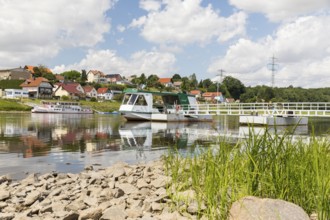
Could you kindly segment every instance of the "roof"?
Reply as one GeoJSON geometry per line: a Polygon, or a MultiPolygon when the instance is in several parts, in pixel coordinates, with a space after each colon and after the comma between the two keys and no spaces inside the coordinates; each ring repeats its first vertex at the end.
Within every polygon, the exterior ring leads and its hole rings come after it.
{"type": "Polygon", "coordinates": [[[165,84],[166,83],[170,83],[171,82],[171,78],[160,78],[158,81],[161,83],[165,84]]]}
{"type": "Polygon", "coordinates": [[[201,95],[204,97],[211,97],[220,96],[223,94],[220,92],[206,92],[201,95]]]}
{"type": "Polygon", "coordinates": [[[172,84],[175,86],[181,86],[182,82],[183,81],[176,81],[172,84]]]}
{"type": "Polygon", "coordinates": [[[108,88],[99,88],[97,91],[98,94],[103,94],[107,92],[108,90],[108,88]]]}
{"type": "Polygon", "coordinates": [[[68,92],[70,93],[77,94],[81,94],[81,93],[78,89],[77,91],[77,86],[76,84],[78,83],[71,83],[69,84],[61,84],[62,88],[68,92]]]}
{"type": "Polygon", "coordinates": [[[60,80],[64,80],[65,79],[63,75],[55,74],[56,79],[60,81],[60,80]]]}
{"type": "Polygon", "coordinates": [[[94,75],[99,75],[103,77],[105,77],[105,74],[102,72],[98,70],[91,70],[86,74],[92,73],[94,75]]]}
{"type": "Polygon", "coordinates": [[[193,95],[197,95],[201,94],[201,91],[199,90],[193,90],[189,92],[189,93],[193,95]]]}
{"type": "Polygon", "coordinates": [[[86,93],[91,92],[94,88],[95,87],[89,86],[84,86],[83,88],[85,92],[86,93]]]}
{"type": "MultiPolygon", "coordinates": [[[[19,86],[22,87],[36,87],[41,86],[39,85],[43,82],[47,82],[49,83],[49,82],[46,78],[40,77],[39,77],[35,79],[28,79],[19,86]]],[[[50,84],[53,86],[51,83],[50,84]]]]}

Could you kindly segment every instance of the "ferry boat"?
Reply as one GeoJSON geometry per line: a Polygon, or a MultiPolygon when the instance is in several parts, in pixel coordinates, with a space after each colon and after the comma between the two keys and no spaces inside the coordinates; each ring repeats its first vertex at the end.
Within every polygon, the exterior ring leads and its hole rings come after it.
{"type": "Polygon", "coordinates": [[[124,93],[124,97],[121,105],[119,109],[120,114],[124,117],[129,121],[199,121],[212,121],[212,115],[205,111],[200,111],[199,106],[195,97],[195,96],[184,93],[156,92],[144,91],[133,89],[127,89],[124,93]]]}
{"type": "Polygon", "coordinates": [[[51,101],[41,101],[41,105],[34,106],[32,110],[30,111],[33,113],[51,113],[70,114],[93,114],[93,110],[87,107],[85,107],[81,106],[78,102],[73,102],[55,101],[57,102],[51,101]]]}

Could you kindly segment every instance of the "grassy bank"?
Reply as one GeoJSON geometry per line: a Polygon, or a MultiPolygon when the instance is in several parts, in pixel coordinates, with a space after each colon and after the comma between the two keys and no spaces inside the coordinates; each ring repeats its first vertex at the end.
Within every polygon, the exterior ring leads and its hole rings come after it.
{"type": "Polygon", "coordinates": [[[0,99],[0,111],[30,111],[31,109],[31,107],[20,103],[20,100],[1,99],[0,99]]]}
{"type": "Polygon", "coordinates": [[[242,197],[250,195],[266,198],[276,198],[292,202],[300,206],[308,213],[318,213],[319,219],[330,219],[330,142],[326,140],[321,140],[314,138],[307,142],[303,141],[292,141],[292,136],[288,135],[280,136],[266,132],[263,136],[250,135],[249,138],[233,146],[228,144],[224,141],[217,147],[206,148],[197,154],[189,155],[181,155],[176,152],[171,152],[165,159],[168,174],[172,176],[176,192],[172,196],[177,203],[182,205],[181,209],[187,208],[180,201],[179,192],[191,189],[195,191],[197,201],[201,212],[206,213],[209,219],[227,219],[228,212],[232,203],[242,197]]]}
{"type": "MultiPolygon", "coordinates": [[[[115,101],[94,102],[88,101],[79,101],[79,104],[80,102],[82,106],[87,106],[93,109],[94,110],[101,112],[109,112],[118,111],[120,106],[121,102],[115,101]]],[[[20,102],[27,104],[33,104],[37,105],[40,104],[41,100],[39,99],[24,99],[20,102]]],[[[0,110],[2,105],[6,105],[7,103],[2,104],[1,101],[4,101],[0,99],[0,110]]],[[[28,111],[31,110],[31,107],[27,107],[28,111]]],[[[21,105],[26,108],[27,106],[25,105],[21,105]]],[[[50,101],[54,101],[55,103],[55,99],[50,101]]],[[[5,111],[7,110],[3,110],[1,111],[5,111]]]]}

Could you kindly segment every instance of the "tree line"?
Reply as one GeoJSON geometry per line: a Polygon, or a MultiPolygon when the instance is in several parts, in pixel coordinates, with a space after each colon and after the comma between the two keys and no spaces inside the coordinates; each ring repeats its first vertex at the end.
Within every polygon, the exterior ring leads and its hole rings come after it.
{"type": "MultiPolygon", "coordinates": [[[[189,92],[192,90],[199,90],[202,92],[221,92],[225,98],[232,98],[241,102],[330,102],[330,88],[317,88],[309,89],[298,87],[288,86],[290,87],[277,87],[273,88],[265,85],[252,86],[246,87],[240,80],[230,76],[226,76],[221,82],[215,82],[209,79],[203,79],[198,81],[195,72],[189,76],[182,76],[176,73],[171,78],[172,83],[177,82],[181,82],[180,91],[185,92],[189,92]]],[[[97,89],[105,86],[111,88],[111,89],[122,90],[128,87],[131,87],[148,90],[167,91],[173,91],[174,87],[166,87],[159,82],[159,78],[155,73],[148,76],[143,73],[139,75],[132,75],[128,78],[134,86],[110,85],[103,85],[99,83],[91,83],[97,89]]],[[[73,70],[62,72],[60,75],[64,76],[65,80],[70,81],[78,82],[85,86],[87,83],[87,74],[85,69],[80,72],[75,70],[73,70]]],[[[56,81],[55,76],[47,71],[47,67],[40,65],[34,68],[35,76],[41,76],[46,78],[52,82],[56,81]]]]}

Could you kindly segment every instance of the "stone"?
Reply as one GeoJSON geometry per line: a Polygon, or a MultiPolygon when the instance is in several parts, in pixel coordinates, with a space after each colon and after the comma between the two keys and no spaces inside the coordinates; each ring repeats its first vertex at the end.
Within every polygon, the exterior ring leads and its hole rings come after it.
{"type": "Polygon", "coordinates": [[[126,183],[122,183],[124,184],[118,184],[117,188],[118,187],[120,189],[124,191],[124,193],[128,195],[136,193],[135,194],[138,192],[138,189],[134,186],[132,184],[126,183]]]}
{"type": "Polygon", "coordinates": [[[9,197],[10,199],[11,194],[7,191],[5,191],[1,190],[0,193],[0,201],[4,201],[8,199],[9,197]]]}
{"type": "Polygon", "coordinates": [[[113,206],[104,211],[104,213],[101,217],[100,220],[124,220],[128,216],[123,206],[113,206]]]}
{"type": "Polygon", "coordinates": [[[26,206],[28,206],[32,204],[40,197],[41,193],[38,191],[34,191],[30,193],[29,193],[25,199],[24,204],[26,206]]]}
{"type": "Polygon", "coordinates": [[[63,220],[78,220],[79,216],[79,214],[75,213],[71,212],[73,213],[69,213],[63,217],[63,220]]]}
{"type": "Polygon", "coordinates": [[[160,175],[158,175],[158,176],[155,180],[151,181],[150,185],[154,186],[152,187],[158,188],[165,187],[171,180],[171,178],[166,176],[160,175]]]}
{"type": "Polygon", "coordinates": [[[253,196],[249,196],[241,199],[233,203],[233,204],[230,210],[229,216],[229,220],[240,220],[269,219],[294,220],[309,220],[309,217],[302,208],[292,203],[283,200],[275,199],[266,199],[254,197],[253,196]]]}
{"type": "Polygon", "coordinates": [[[142,217],[143,213],[141,209],[142,208],[129,208],[131,209],[127,209],[125,210],[127,214],[128,218],[136,219],[142,217]]]}
{"type": "Polygon", "coordinates": [[[3,220],[11,220],[15,217],[14,213],[0,213],[0,219],[3,220]]]}
{"type": "Polygon", "coordinates": [[[150,187],[149,186],[149,184],[143,179],[138,179],[136,185],[139,189],[144,188],[150,187]]]}
{"type": "Polygon", "coordinates": [[[86,209],[81,211],[78,219],[81,220],[88,220],[86,219],[98,220],[102,215],[102,209],[98,208],[88,208],[90,209],[86,209]]]}
{"type": "Polygon", "coordinates": [[[122,189],[118,188],[117,188],[112,191],[114,198],[118,198],[126,194],[124,192],[122,189]]]}

